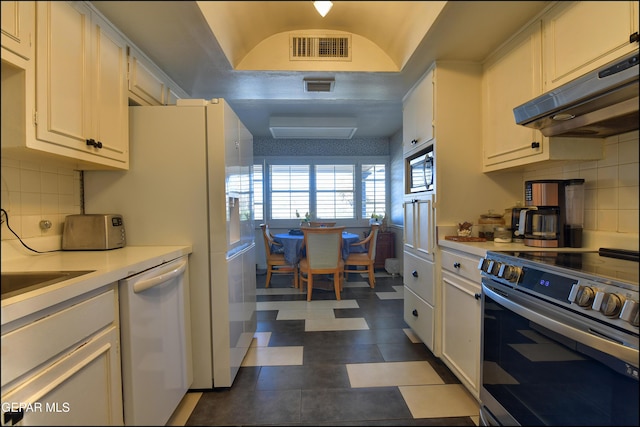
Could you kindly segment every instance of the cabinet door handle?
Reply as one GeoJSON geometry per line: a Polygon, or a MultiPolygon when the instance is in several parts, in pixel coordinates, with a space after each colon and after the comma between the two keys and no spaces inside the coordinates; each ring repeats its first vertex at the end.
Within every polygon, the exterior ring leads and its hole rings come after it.
{"type": "Polygon", "coordinates": [[[103,144],[99,141],[95,141],[94,139],[87,139],[86,142],[87,145],[92,146],[98,148],[102,148],[103,144]]]}
{"type": "Polygon", "coordinates": [[[413,139],[412,141],[411,139],[411,144],[415,145],[415,143],[416,145],[418,141],[417,139],[413,139]]]}
{"type": "Polygon", "coordinates": [[[418,277],[418,273],[415,269],[412,273],[412,276],[417,278],[418,277]]]}
{"type": "Polygon", "coordinates": [[[456,269],[461,267],[461,264],[458,262],[454,262],[453,267],[456,268],[456,269]]]}
{"type": "Polygon", "coordinates": [[[639,34],[640,33],[636,32],[632,34],[631,34],[629,38],[629,42],[630,44],[639,42],[639,34]]]}
{"type": "Polygon", "coordinates": [[[475,299],[477,300],[481,299],[481,294],[479,293],[475,293],[474,296],[475,299]]]}
{"type": "Polygon", "coordinates": [[[540,147],[540,143],[535,141],[531,143],[531,148],[534,149],[538,148],[540,147]]]}
{"type": "Polygon", "coordinates": [[[412,315],[416,317],[418,317],[418,313],[417,309],[415,309],[412,311],[412,315]]]}

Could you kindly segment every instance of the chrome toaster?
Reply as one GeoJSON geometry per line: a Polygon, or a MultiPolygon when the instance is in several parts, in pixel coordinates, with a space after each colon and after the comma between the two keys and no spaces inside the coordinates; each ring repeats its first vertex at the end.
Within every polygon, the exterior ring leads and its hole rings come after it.
{"type": "Polygon", "coordinates": [[[112,214],[80,214],[66,216],[64,226],[62,238],[62,250],[107,250],[125,247],[125,231],[123,219],[122,215],[112,214]]]}

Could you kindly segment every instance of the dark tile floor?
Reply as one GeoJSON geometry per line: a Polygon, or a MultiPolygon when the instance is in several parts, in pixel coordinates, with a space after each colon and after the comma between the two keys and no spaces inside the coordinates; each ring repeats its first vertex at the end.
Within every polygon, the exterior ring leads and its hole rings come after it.
{"type": "MultiPolygon", "coordinates": [[[[341,300],[356,300],[358,308],[333,309],[335,318],[364,318],[370,329],[305,332],[305,320],[276,320],[278,310],[259,310],[257,332],[271,332],[268,347],[303,346],[303,365],[285,366],[247,366],[241,368],[231,388],[204,392],[185,425],[344,425],[416,425],[439,426],[473,426],[477,423],[469,416],[457,416],[438,418],[414,418],[399,386],[384,386],[352,388],[347,370],[348,364],[413,361],[427,361],[445,384],[459,384],[458,378],[421,343],[413,343],[404,330],[408,327],[403,319],[403,299],[380,299],[377,292],[397,292],[398,286],[402,286],[402,276],[391,277],[382,271],[376,282],[376,288],[345,286],[341,300]]],[[[305,301],[306,293],[279,294],[278,289],[291,289],[291,276],[277,275],[272,278],[270,294],[258,295],[258,303],[270,301],[305,301]]],[[[313,289],[313,301],[335,300],[334,292],[313,289]]],[[[257,290],[264,289],[265,275],[257,275],[257,290]]],[[[362,282],[360,275],[351,274],[347,285],[354,281],[362,282]]]]}

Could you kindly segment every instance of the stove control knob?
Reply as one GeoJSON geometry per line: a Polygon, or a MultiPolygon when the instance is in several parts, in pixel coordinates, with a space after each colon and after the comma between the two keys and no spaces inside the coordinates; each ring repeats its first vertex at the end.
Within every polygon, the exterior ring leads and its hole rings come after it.
{"type": "Polygon", "coordinates": [[[478,269],[482,271],[487,272],[488,266],[490,261],[485,258],[481,258],[478,265],[478,269]]]}
{"type": "Polygon", "coordinates": [[[498,276],[501,277],[510,282],[515,282],[518,278],[520,273],[520,269],[519,267],[503,264],[498,273],[498,276]]]}
{"type": "Polygon", "coordinates": [[[573,288],[569,298],[571,302],[575,302],[578,306],[587,308],[592,306],[596,295],[597,290],[589,286],[582,286],[576,284],[573,288]]]}
{"type": "Polygon", "coordinates": [[[621,295],[615,294],[604,293],[601,304],[600,310],[605,316],[610,317],[617,317],[621,311],[622,308],[625,302],[625,298],[621,295]]]}
{"type": "Polygon", "coordinates": [[[620,313],[619,318],[626,321],[634,326],[639,326],[638,322],[639,320],[639,306],[638,302],[631,300],[625,300],[624,304],[620,313]]]}
{"type": "Polygon", "coordinates": [[[487,272],[488,273],[492,275],[497,276],[501,266],[502,266],[502,264],[496,261],[490,261],[487,272]]]}

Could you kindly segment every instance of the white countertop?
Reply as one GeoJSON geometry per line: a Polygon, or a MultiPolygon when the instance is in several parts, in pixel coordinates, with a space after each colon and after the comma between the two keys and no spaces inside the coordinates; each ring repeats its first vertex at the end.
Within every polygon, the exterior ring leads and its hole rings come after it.
{"type": "Polygon", "coordinates": [[[25,316],[122,279],[192,252],[192,246],[131,246],[123,248],[105,251],[61,251],[48,253],[27,255],[18,258],[2,259],[1,272],[62,271],[95,270],[90,273],[5,299],[1,300],[1,324],[3,325],[25,316]]]}
{"type": "Polygon", "coordinates": [[[522,243],[496,243],[492,241],[482,242],[461,242],[443,239],[446,235],[455,235],[456,226],[437,226],[438,244],[441,248],[447,248],[461,251],[481,257],[485,256],[487,251],[517,251],[521,252],[530,251],[551,251],[574,252],[597,251],[600,247],[619,248],[633,250],[638,250],[638,233],[625,233],[594,231],[585,230],[583,234],[583,247],[579,248],[570,248],[566,247],[558,248],[542,248],[526,246],[522,243]]]}
{"type": "Polygon", "coordinates": [[[598,248],[543,248],[526,246],[522,243],[497,243],[492,241],[480,242],[462,242],[443,239],[438,240],[438,245],[442,248],[448,248],[457,250],[472,254],[480,257],[484,257],[487,251],[517,251],[521,252],[530,251],[558,251],[560,250],[564,252],[583,252],[591,250],[598,250],[598,248]]]}

